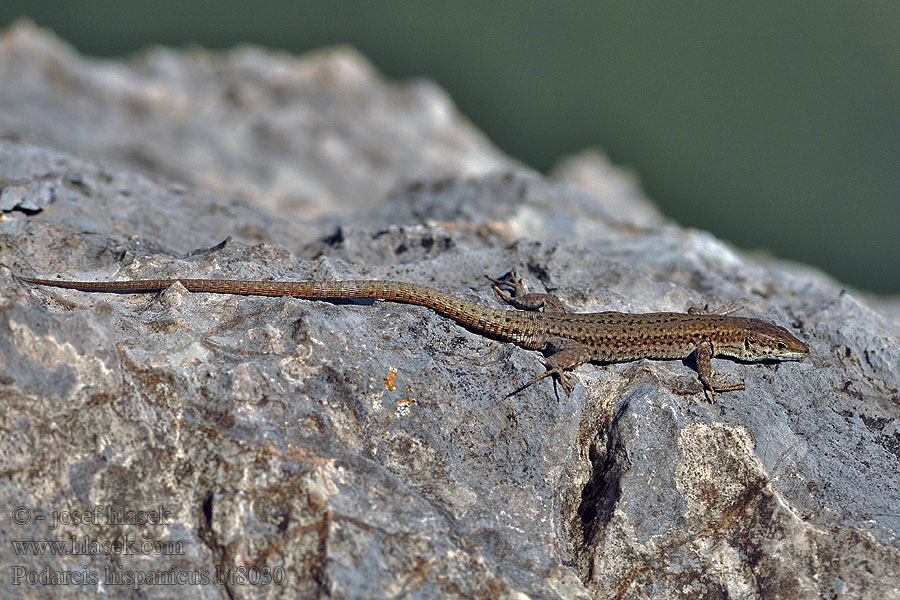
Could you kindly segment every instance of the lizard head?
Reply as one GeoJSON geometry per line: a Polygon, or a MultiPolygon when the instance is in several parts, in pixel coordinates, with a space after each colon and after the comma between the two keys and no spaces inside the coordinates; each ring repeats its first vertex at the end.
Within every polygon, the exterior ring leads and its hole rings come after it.
{"type": "Polygon", "coordinates": [[[756,319],[744,319],[746,323],[741,332],[728,347],[719,349],[722,353],[746,361],[783,360],[800,360],[809,355],[809,347],[784,328],[756,319]]]}

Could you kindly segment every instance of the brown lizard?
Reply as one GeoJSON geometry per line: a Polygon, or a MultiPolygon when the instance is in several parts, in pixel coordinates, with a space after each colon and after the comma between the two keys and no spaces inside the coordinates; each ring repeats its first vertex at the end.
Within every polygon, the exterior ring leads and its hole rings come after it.
{"type": "Polygon", "coordinates": [[[180,282],[188,291],[243,295],[286,296],[310,299],[377,299],[424,306],[478,333],[549,354],[542,362],[548,369],[511,393],[515,393],[548,376],[556,376],[567,394],[573,390],[566,373],[589,361],[606,362],[624,362],[642,359],[683,359],[695,355],[700,380],[711,401],[715,401],[715,392],[744,389],[744,383],[716,376],[711,366],[711,356],[725,356],[744,361],[799,360],[809,355],[809,347],[785,329],[758,319],[729,316],[741,307],[726,306],[711,312],[694,308],[685,313],[666,312],[635,314],[617,312],[567,313],[558,297],[544,293],[526,293],[522,280],[512,272],[499,279],[489,278],[500,298],[518,308],[533,311],[543,308],[543,312],[524,312],[483,306],[424,285],[403,282],[366,280],[321,282],[313,281],[295,281],[291,282],[189,279],[140,280],[111,282],[62,281],[18,276],[28,283],[95,292],[133,293],[159,291],[180,282]]]}

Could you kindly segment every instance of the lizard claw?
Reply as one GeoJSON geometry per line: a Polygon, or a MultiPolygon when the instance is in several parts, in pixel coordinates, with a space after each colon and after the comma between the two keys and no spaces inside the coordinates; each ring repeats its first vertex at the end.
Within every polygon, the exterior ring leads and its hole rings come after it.
{"type": "Polygon", "coordinates": [[[567,375],[564,371],[558,370],[556,374],[567,396],[570,395],[574,387],[570,382],[567,375]]]}

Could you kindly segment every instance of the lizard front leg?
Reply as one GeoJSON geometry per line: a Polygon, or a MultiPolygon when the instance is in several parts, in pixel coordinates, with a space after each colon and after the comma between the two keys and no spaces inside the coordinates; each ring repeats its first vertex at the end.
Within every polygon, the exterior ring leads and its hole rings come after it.
{"type": "Polygon", "coordinates": [[[744,384],[743,380],[735,381],[727,381],[728,373],[721,377],[716,376],[712,368],[711,360],[712,356],[712,346],[708,341],[704,341],[698,347],[695,352],[696,359],[699,376],[704,388],[704,392],[711,402],[715,403],[715,391],[730,391],[744,389],[744,384]]]}

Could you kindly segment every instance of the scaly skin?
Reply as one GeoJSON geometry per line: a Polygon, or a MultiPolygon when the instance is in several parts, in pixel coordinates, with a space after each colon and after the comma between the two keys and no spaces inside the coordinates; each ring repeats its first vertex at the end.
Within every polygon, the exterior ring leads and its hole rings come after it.
{"type": "Polygon", "coordinates": [[[241,295],[286,296],[309,299],[377,299],[424,306],[478,333],[550,354],[544,361],[547,371],[517,389],[515,393],[548,376],[556,376],[568,394],[572,388],[566,373],[588,361],[622,362],[640,359],[683,359],[695,354],[700,379],[711,400],[715,400],[715,392],[743,389],[743,381],[727,381],[714,375],[710,359],[714,356],[724,356],[746,361],[775,360],[799,360],[809,355],[809,347],[784,328],[757,319],[728,316],[738,308],[725,308],[711,312],[692,309],[687,313],[670,312],[634,314],[616,312],[566,313],[561,301],[551,294],[526,294],[522,282],[511,272],[500,279],[490,279],[501,298],[519,308],[534,311],[542,307],[544,312],[524,312],[483,306],[427,286],[404,282],[364,280],[323,282],[305,281],[281,282],[193,279],[142,280],[111,282],[62,281],[25,277],[17,277],[28,283],[93,292],[137,293],[163,290],[178,282],[189,291],[241,295]]]}

